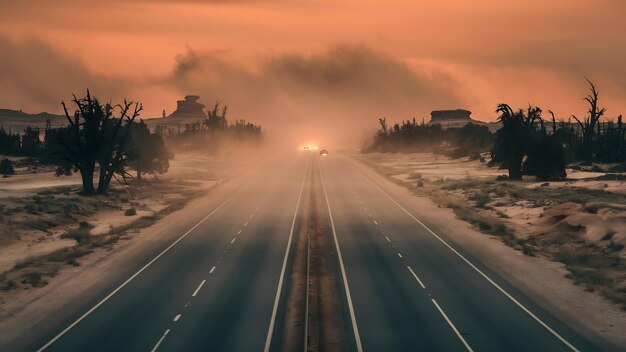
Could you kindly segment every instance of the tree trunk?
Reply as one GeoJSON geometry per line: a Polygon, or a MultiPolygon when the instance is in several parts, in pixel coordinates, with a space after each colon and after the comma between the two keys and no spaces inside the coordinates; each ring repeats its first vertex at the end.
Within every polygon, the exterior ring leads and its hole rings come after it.
{"type": "Polygon", "coordinates": [[[588,165],[592,165],[593,159],[593,131],[594,133],[593,126],[586,131],[588,132],[583,135],[584,140],[583,145],[584,143],[585,153],[585,161],[588,165]]]}
{"type": "Polygon", "coordinates": [[[513,162],[509,165],[508,164],[509,179],[514,180],[521,180],[522,178],[522,169],[521,171],[522,165],[522,161],[521,159],[513,162]]]}
{"type": "Polygon", "coordinates": [[[111,173],[106,174],[103,178],[102,181],[100,181],[98,185],[97,192],[99,194],[106,194],[108,190],[109,185],[113,175],[112,171],[111,173]]]}
{"type": "Polygon", "coordinates": [[[82,194],[86,195],[90,195],[95,194],[95,190],[93,181],[93,177],[94,167],[90,166],[85,166],[87,167],[84,167],[79,170],[81,174],[82,182],[82,194]]]}

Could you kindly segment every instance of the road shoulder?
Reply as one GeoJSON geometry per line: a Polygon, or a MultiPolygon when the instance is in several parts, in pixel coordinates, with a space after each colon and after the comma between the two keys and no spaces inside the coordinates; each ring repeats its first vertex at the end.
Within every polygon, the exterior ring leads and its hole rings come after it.
{"type": "Polygon", "coordinates": [[[152,226],[140,230],[129,240],[119,241],[111,250],[99,250],[92,253],[83,260],[80,267],[70,267],[62,271],[46,286],[22,292],[18,295],[11,295],[0,313],[0,350],[22,350],[36,341],[58,332],[59,328],[70,323],[72,318],[87,310],[100,298],[106,295],[184,233],[191,228],[238,189],[245,182],[245,178],[238,177],[218,187],[207,194],[192,201],[184,208],[166,216],[152,226]]]}
{"type": "Polygon", "coordinates": [[[568,273],[564,265],[544,258],[526,256],[521,252],[507,246],[496,236],[487,235],[473,229],[471,225],[457,218],[451,209],[440,207],[428,198],[413,195],[405,188],[391,181],[368,166],[353,158],[346,156],[351,164],[409,209],[413,214],[419,214],[420,219],[438,229],[464,250],[477,258],[485,265],[517,288],[547,311],[570,326],[584,337],[606,350],[619,350],[626,346],[626,336],[622,333],[626,327],[626,315],[617,305],[594,293],[585,291],[583,287],[575,285],[564,276],[568,273]]]}

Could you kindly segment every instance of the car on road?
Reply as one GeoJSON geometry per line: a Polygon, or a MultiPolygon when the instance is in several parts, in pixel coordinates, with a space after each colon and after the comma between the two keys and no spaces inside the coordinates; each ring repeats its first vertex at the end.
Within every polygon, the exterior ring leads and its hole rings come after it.
{"type": "Polygon", "coordinates": [[[309,147],[307,146],[305,146],[304,149],[304,151],[309,151],[309,147]]]}
{"type": "Polygon", "coordinates": [[[326,149],[322,149],[321,151],[320,149],[320,156],[328,156],[328,151],[326,149]]]}

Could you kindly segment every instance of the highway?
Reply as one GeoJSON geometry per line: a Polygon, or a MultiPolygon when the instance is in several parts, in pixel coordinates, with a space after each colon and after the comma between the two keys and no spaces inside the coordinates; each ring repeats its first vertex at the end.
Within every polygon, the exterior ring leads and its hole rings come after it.
{"type": "Polygon", "coordinates": [[[138,265],[75,311],[69,312],[56,328],[34,335],[31,351],[279,351],[285,330],[286,300],[291,286],[290,273],[296,250],[296,238],[305,218],[303,203],[310,198],[312,191],[323,206],[324,235],[331,239],[336,250],[329,254],[336,260],[336,280],[340,293],[338,297],[348,339],[339,350],[374,351],[595,351],[594,346],[539,306],[431,225],[420,219],[419,209],[412,209],[387,189],[383,177],[367,174],[352,160],[340,153],[321,158],[314,153],[301,152],[273,162],[233,188],[232,192],[207,209],[205,217],[182,228],[174,241],[143,258],[137,258],[138,265]]]}

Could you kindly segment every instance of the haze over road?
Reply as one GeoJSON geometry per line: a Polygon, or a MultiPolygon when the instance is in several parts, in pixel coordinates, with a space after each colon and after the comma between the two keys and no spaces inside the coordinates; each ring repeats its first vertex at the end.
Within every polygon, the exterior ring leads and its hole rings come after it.
{"type": "Polygon", "coordinates": [[[374,351],[458,350],[527,351],[595,350],[594,346],[545,311],[453,242],[436,228],[420,220],[420,212],[403,203],[401,197],[388,189],[386,180],[363,169],[348,157],[334,153],[327,157],[301,152],[272,162],[251,177],[232,181],[229,190],[217,204],[206,208],[206,217],[179,230],[178,240],[143,258],[137,258],[137,265],[85,305],[68,308],[67,317],[50,331],[35,331],[31,350],[65,351],[243,351],[282,350],[287,293],[291,286],[290,272],[296,250],[295,239],[304,217],[303,203],[314,191],[324,206],[323,218],[332,226],[324,229],[333,240],[336,251],[331,254],[340,269],[335,276],[341,291],[339,299],[348,341],[338,349],[374,351]]]}

